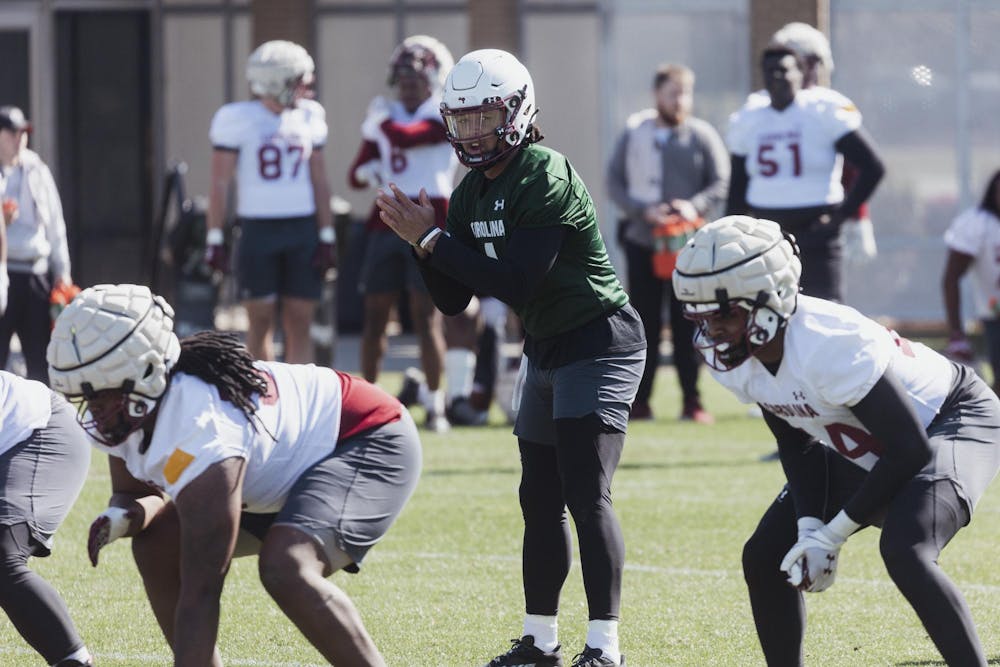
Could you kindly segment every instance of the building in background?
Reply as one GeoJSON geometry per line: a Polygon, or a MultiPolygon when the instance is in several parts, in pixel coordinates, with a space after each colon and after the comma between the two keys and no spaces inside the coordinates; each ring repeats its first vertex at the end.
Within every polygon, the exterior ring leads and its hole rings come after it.
{"type": "MultiPolygon", "coordinates": [[[[956,212],[971,204],[1000,160],[1000,55],[993,36],[1000,33],[1000,4],[987,0],[672,0],[79,0],[4,0],[0,5],[0,102],[20,105],[39,129],[36,149],[53,168],[64,200],[76,277],[81,284],[147,280],[154,257],[152,231],[165,174],[173,161],[186,161],[189,194],[206,194],[211,147],[205,139],[213,111],[225,102],[248,97],[242,66],[256,42],[277,37],[300,38],[316,57],[319,99],[327,109],[331,136],[326,152],[330,175],[346,174],[367,101],[381,89],[385,54],[407,34],[434,34],[457,54],[482,45],[514,50],[531,69],[542,97],[546,143],[568,154],[586,182],[599,183],[616,134],[630,110],[643,105],[649,68],[666,60],[689,63],[699,77],[696,114],[723,129],[728,115],[754,87],[753,45],[790,20],[806,20],[828,30],[838,63],[832,84],[858,103],[887,163],[888,175],[871,203],[880,251],[879,261],[852,273],[847,284],[847,301],[869,314],[924,320],[943,320],[937,281],[946,255],[939,238],[956,212]],[[306,35],[275,34],[289,29],[306,35]]],[[[593,192],[608,240],[613,238],[614,208],[602,191],[593,192]]],[[[335,190],[359,212],[367,209],[367,195],[348,192],[332,178],[335,190]]],[[[614,262],[621,264],[614,242],[608,243],[614,262]]]]}

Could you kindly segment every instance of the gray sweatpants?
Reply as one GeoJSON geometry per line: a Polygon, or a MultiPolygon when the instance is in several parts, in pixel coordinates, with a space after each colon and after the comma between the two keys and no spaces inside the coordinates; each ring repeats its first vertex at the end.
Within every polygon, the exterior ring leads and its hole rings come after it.
{"type": "Polygon", "coordinates": [[[55,531],[66,517],[77,497],[87,476],[91,455],[90,446],[71,406],[61,396],[51,393],[52,414],[46,426],[36,430],[26,439],[0,456],[0,525],[27,523],[33,540],[34,556],[49,556],[55,531]]]}

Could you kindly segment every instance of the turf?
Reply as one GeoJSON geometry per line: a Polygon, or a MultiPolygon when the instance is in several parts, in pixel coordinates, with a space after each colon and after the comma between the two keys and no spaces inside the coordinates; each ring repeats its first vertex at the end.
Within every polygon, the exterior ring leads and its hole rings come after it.
{"type": "MultiPolygon", "coordinates": [[[[765,425],[705,376],[702,383],[706,405],[719,421],[712,427],[677,422],[680,406],[674,375],[663,369],[654,403],[657,420],[633,424],[614,484],[614,502],[625,532],[627,555],[621,628],[622,646],[632,667],[762,664],[740,570],[741,545],[783,482],[779,464],[758,461],[772,448],[765,425]]],[[[456,429],[445,435],[423,434],[424,471],[415,495],[390,533],[370,554],[360,575],[335,574],[333,578],[356,602],[368,628],[391,666],[467,666],[484,664],[519,633],[523,607],[520,578],[521,521],[516,493],[519,469],[515,440],[496,409],[487,428],[456,429]]],[[[109,545],[95,570],[86,561],[85,542],[89,522],[104,506],[110,490],[104,455],[95,455],[85,490],[58,534],[54,556],[31,563],[63,593],[88,644],[102,665],[166,665],[171,658],[146,602],[126,540],[109,545]]],[[[808,596],[807,665],[935,665],[944,664],[915,616],[886,575],[878,555],[876,529],[852,537],[842,553],[838,579],[830,591],[808,596]]],[[[225,589],[219,643],[226,665],[318,665],[324,662],[270,600],[257,579],[255,558],[235,562],[225,589]]],[[[965,592],[991,663],[1000,663],[1000,576],[996,555],[1000,537],[1000,489],[989,489],[970,527],[960,533],[942,555],[941,564],[965,592]]],[[[562,598],[559,632],[568,657],[582,649],[587,617],[579,567],[574,564],[562,598]]],[[[7,621],[0,621],[0,665],[42,665],[7,621]]],[[[399,375],[386,375],[382,384],[395,392],[399,375]]]]}

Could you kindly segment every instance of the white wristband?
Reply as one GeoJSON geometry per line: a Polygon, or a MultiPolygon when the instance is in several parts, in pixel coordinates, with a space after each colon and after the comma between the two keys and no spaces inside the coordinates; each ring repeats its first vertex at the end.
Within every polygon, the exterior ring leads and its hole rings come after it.
{"type": "Polygon", "coordinates": [[[429,245],[432,240],[436,238],[444,232],[439,227],[434,227],[428,232],[424,236],[419,242],[419,245],[422,249],[427,250],[429,245]]]}
{"type": "Polygon", "coordinates": [[[861,525],[853,520],[847,515],[845,510],[841,510],[826,526],[834,534],[846,541],[848,537],[859,529],[861,525]]]}
{"type": "Polygon", "coordinates": [[[326,244],[332,244],[336,242],[336,234],[334,228],[330,226],[319,227],[318,234],[319,242],[326,244]]]}
{"type": "Polygon", "coordinates": [[[128,511],[124,508],[113,506],[105,509],[100,516],[106,516],[110,520],[108,539],[109,543],[125,535],[130,526],[131,522],[128,516],[128,511]]]}
{"type": "Polygon", "coordinates": [[[209,228],[206,234],[206,245],[222,245],[224,242],[224,234],[222,229],[218,228],[209,228]]]}

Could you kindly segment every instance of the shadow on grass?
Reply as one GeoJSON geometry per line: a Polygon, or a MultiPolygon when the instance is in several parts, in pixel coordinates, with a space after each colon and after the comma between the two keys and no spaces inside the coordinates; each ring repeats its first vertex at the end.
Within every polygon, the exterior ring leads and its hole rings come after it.
{"type": "Polygon", "coordinates": [[[693,461],[658,461],[624,462],[619,464],[617,470],[676,469],[697,469],[742,468],[763,465],[759,458],[751,459],[736,459],[693,461]]]}
{"type": "Polygon", "coordinates": [[[521,471],[520,468],[506,467],[488,467],[484,468],[473,468],[425,469],[421,476],[430,477],[448,477],[463,476],[486,475],[519,475],[521,471]]]}
{"type": "MultiPolygon", "coordinates": [[[[756,459],[728,459],[724,461],[699,461],[647,462],[624,462],[619,464],[617,470],[684,469],[739,468],[762,465],[756,459]]],[[[448,477],[490,475],[519,475],[522,470],[518,467],[497,467],[463,468],[435,468],[425,469],[421,475],[427,477],[448,477]]]]}
{"type": "MultiPolygon", "coordinates": [[[[907,661],[895,663],[898,667],[937,666],[945,666],[946,662],[942,660],[907,661]]],[[[1000,664],[1000,655],[998,655],[988,659],[988,664],[1000,664]]]]}

